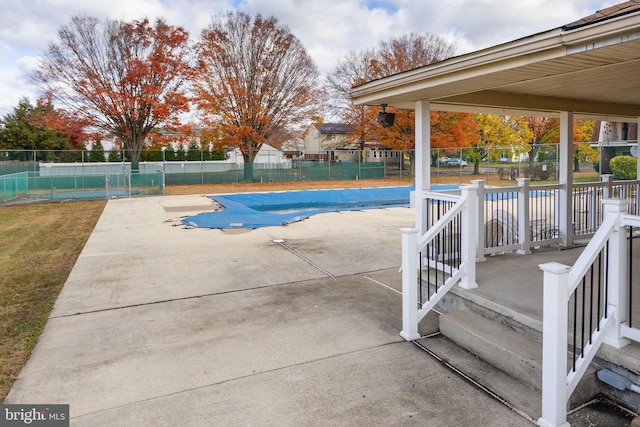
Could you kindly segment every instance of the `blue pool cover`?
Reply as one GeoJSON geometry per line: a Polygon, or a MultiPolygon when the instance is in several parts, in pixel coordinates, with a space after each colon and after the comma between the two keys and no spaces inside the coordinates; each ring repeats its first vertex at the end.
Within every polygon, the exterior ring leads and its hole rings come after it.
{"type": "Polygon", "coordinates": [[[238,228],[254,228],[283,225],[303,220],[314,214],[341,211],[409,206],[410,193],[413,189],[412,186],[357,189],[289,191],[283,192],[257,193],[248,193],[228,195],[215,195],[210,197],[225,208],[223,210],[203,213],[182,219],[183,224],[194,227],[227,229],[238,228]]]}

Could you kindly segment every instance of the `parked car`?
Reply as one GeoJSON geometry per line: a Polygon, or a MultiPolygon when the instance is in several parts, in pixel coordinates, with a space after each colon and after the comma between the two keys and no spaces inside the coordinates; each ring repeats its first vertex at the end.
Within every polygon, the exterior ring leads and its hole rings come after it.
{"type": "Polygon", "coordinates": [[[452,158],[454,159],[450,159],[446,164],[447,166],[454,167],[465,167],[467,166],[467,162],[464,160],[457,158],[452,158]]]}

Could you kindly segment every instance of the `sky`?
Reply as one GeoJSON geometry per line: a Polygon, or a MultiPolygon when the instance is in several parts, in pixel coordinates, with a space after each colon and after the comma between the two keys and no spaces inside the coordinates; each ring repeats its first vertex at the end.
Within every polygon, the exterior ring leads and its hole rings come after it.
{"type": "Polygon", "coordinates": [[[274,16],[300,40],[316,63],[322,76],[331,73],[342,58],[350,52],[358,52],[376,46],[378,42],[414,32],[437,35],[455,44],[457,54],[463,54],[562,26],[622,1],[568,0],[93,0],[89,1],[67,0],[0,0],[0,117],[12,112],[20,98],[28,97],[33,104],[38,96],[38,89],[30,83],[30,75],[38,62],[39,57],[56,38],[58,29],[76,15],[82,15],[125,20],[164,18],[167,24],[183,26],[195,40],[215,15],[236,9],[252,15],[274,16]]]}

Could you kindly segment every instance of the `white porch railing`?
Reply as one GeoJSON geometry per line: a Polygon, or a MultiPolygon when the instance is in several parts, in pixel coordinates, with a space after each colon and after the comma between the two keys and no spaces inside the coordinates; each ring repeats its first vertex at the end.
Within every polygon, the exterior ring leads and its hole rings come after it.
{"type": "Polygon", "coordinates": [[[573,267],[555,263],[548,263],[540,266],[544,273],[543,344],[542,415],[538,422],[539,426],[567,426],[567,401],[603,342],[620,349],[628,343],[629,338],[640,342],[640,330],[632,327],[627,320],[628,300],[628,246],[626,236],[627,227],[640,227],[640,217],[628,215],[629,201],[606,199],[602,201],[604,216],[602,223],[573,267]]]}
{"type": "Polygon", "coordinates": [[[400,335],[408,341],[420,338],[418,331],[418,324],[426,315],[457,282],[465,289],[472,289],[477,287],[475,280],[477,221],[476,211],[477,187],[462,187],[460,196],[434,192],[425,192],[419,202],[424,204],[429,222],[433,222],[423,236],[418,236],[419,231],[414,228],[402,229],[402,249],[403,327],[400,335]],[[423,273],[428,277],[423,280],[423,273]]]}
{"type": "MultiPolygon", "coordinates": [[[[425,192],[420,202],[425,206],[423,222],[427,230],[423,236],[418,236],[418,229],[403,229],[402,269],[403,273],[403,329],[401,334],[405,339],[412,340],[418,338],[417,325],[422,319],[459,280],[462,287],[470,289],[475,287],[475,262],[486,260],[485,256],[508,252],[530,254],[532,249],[562,243],[560,225],[562,221],[560,209],[561,184],[531,186],[529,178],[518,179],[518,186],[487,188],[482,180],[473,181],[473,185],[461,187],[461,196],[438,192],[425,192]]],[[[572,214],[573,233],[582,237],[592,235],[602,223],[601,201],[605,198],[618,197],[629,200],[628,213],[640,212],[637,197],[640,181],[613,181],[611,175],[606,175],[602,182],[574,184],[572,195],[572,214]]]]}
{"type": "Polygon", "coordinates": [[[560,223],[558,204],[559,200],[559,191],[564,187],[558,184],[530,187],[530,179],[524,178],[517,180],[519,186],[486,188],[482,180],[472,181],[478,189],[477,215],[479,224],[484,224],[478,229],[477,250],[479,254],[479,260],[485,261],[484,255],[490,255],[507,252],[517,252],[523,254],[530,254],[532,248],[551,245],[560,242],[559,222],[560,223]]]}
{"type": "MultiPolygon", "coordinates": [[[[480,260],[485,260],[484,256],[507,252],[530,253],[532,249],[562,243],[563,233],[560,225],[563,221],[560,206],[561,190],[565,187],[560,184],[541,185],[531,186],[528,178],[520,178],[517,186],[487,188],[482,180],[472,181],[478,189],[477,215],[480,226],[478,231],[477,248],[480,260]]],[[[629,200],[628,213],[635,214],[640,212],[640,201],[637,196],[640,192],[640,181],[614,181],[611,175],[604,175],[601,182],[577,183],[572,185],[570,220],[572,237],[591,237],[603,221],[602,200],[612,198],[629,200]]]]}

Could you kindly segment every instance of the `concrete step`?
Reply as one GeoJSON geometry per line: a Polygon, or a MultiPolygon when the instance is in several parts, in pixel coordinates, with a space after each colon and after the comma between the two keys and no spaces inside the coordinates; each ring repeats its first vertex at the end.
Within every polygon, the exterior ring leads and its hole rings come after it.
{"type": "MultiPolygon", "coordinates": [[[[450,340],[510,376],[540,391],[542,382],[542,346],[536,339],[506,325],[465,310],[459,310],[443,314],[440,318],[439,324],[441,333],[450,340]]],[[[595,398],[600,391],[595,369],[590,368],[585,375],[570,398],[569,407],[573,408],[583,404],[595,398]]]]}
{"type": "MultiPolygon", "coordinates": [[[[483,297],[472,291],[468,291],[458,287],[454,287],[451,292],[447,294],[439,306],[440,310],[446,313],[469,312],[474,313],[479,319],[494,325],[493,334],[497,336],[508,333],[514,339],[525,339],[524,343],[517,346],[521,348],[529,348],[525,355],[526,362],[522,371],[529,374],[529,382],[539,390],[541,378],[542,321],[536,319],[483,297]],[[531,366],[531,357],[534,353],[536,362],[531,366]],[[536,371],[533,378],[540,378],[531,382],[532,371],[536,371]]],[[[604,345],[600,348],[591,364],[592,368],[588,372],[588,379],[587,396],[592,394],[591,389],[598,390],[600,394],[607,398],[617,402],[636,413],[640,413],[640,395],[628,390],[618,390],[598,380],[594,374],[601,369],[609,369],[625,377],[630,381],[636,384],[640,384],[640,343],[632,342],[621,349],[617,349],[604,345]]],[[[571,405],[577,404],[586,397],[579,390],[572,396],[571,405]]],[[[513,376],[513,369],[501,368],[508,372],[513,376]]],[[[491,364],[493,356],[485,356],[491,364]]],[[[498,354],[505,351],[499,350],[498,354]]]]}
{"type": "MultiPolygon", "coordinates": [[[[541,392],[516,378],[503,372],[470,352],[459,346],[441,334],[435,334],[428,338],[424,338],[414,341],[417,345],[448,367],[454,372],[480,388],[534,424],[541,415],[541,392]]],[[[620,410],[611,402],[601,399],[597,399],[569,413],[567,419],[572,427],[593,427],[600,426],[633,427],[633,415],[620,410]]]]}
{"type": "Polygon", "coordinates": [[[461,373],[463,377],[470,379],[473,383],[478,384],[491,395],[501,400],[508,406],[528,420],[534,423],[541,415],[541,395],[540,391],[526,384],[507,374],[453,342],[441,334],[432,337],[419,339],[416,343],[447,366],[453,367],[456,372],[461,373]]]}

